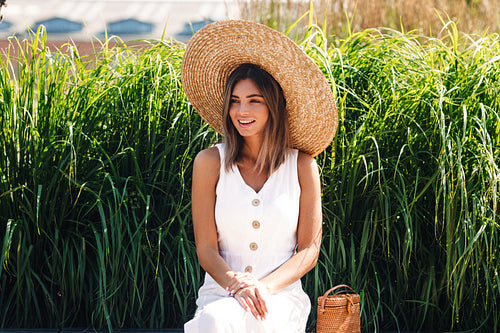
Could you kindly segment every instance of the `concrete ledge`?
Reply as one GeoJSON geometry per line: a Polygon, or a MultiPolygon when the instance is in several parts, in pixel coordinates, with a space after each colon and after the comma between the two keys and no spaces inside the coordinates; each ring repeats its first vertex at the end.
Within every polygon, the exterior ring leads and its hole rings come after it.
{"type": "MultiPolygon", "coordinates": [[[[97,331],[90,328],[65,328],[61,329],[55,328],[18,328],[8,329],[0,328],[0,333],[108,333],[108,330],[101,330],[97,331]]],[[[126,329],[119,329],[113,330],[113,333],[184,333],[184,328],[174,328],[154,329],[132,328],[128,328],[126,329]]],[[[411,333],[409,332],[402,332],[393,331],[389,332],[378,332],[381,333],[411,333]]]]}
{"type": "MultiPolygon", "coordinates": [[[[59,329],[55,328],[51,329],[0,329],[0,333],[106,333],[109,331],[105,329],[101,330],[95,330],[90,328],[84,329],[67,328],[59,329]]],[[[112,331],[115,333],[182,333],[184,332],[183,328],[175,328],[173,329],[118,329],[112,331]]]]}

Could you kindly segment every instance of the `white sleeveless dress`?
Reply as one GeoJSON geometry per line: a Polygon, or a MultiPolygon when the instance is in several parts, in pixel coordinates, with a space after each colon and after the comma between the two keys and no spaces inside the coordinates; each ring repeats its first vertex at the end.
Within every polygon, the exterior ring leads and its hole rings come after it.
{"type": "MultiPolygon", "coordinates": [[[[237,167],[226,173],[224,165],[224,144],[218,144],[221,165],[219,179],[216,189],[215,217],[218,234],[219,252],[234,272],[250,272],[260,279],[272,272],[290,258],[294,253],[297,243],[297,231],[300,191],[297,170],[298,150],[291,150],[285,162],[271,175],[258,193],[245,183],[237,167]]],[[[250,312],[245,311],[236,299],[227,295],[226,291],[206,273],[204,284],[200,289],[196,303],[198,307],[194,318],[184,325],[184,332],[189,333],[202,332],[206,333],[217,332],[238,333],[269,332],[304,333],[310,309],[310,300],[303,290],[299,280],[275,294],[267,296],[266,300],[269,313],[263,321],[256,320],[250,312]]]]}

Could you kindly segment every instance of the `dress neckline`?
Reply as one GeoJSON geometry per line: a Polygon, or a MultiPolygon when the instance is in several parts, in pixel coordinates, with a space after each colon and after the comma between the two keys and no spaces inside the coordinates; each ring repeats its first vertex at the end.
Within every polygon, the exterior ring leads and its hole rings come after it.
{"type": "MultiPolygon", "coordinates": [[[[254,188],[247,184],[242,175],[237,164],[232,167],[234,173],[236,173],[238,178],[239,178],[241,183],[253,193],[253,194],[260,195],[266,187],[271,186],[267,183],[271,183],[273,178],[275,178],[275,176],[284,166],[284,164],[288,163],[290,158],[293,153],[293,149],[289,151],[285,160],[266,180],[261,188],[257,192],[254,188]]],[[[220,143],[216,145],[220,148],[219,152],[219,153],[221,157],[221,161],[223,158],[223,154],[225,154],[225,145],[224,143],[220,143]],[[221,149],[222,151],[221,153],[220,151],[221,149]]]]}
{"type": "Polygon", "coordinates": [[[284,163],[282,164],[281,164],[279,168],[272,173],[266,180],[260,189],[257,191],[252,187],[246,183],[246,182],[241,174],[239,167],[236,164],[234,167],[235,171],[237,174],[240,180],[245,186],[246,187],[253,192],[253,193],[258,195],[261,194],[264,189],[278,171],[280,170],[284,163]]]}

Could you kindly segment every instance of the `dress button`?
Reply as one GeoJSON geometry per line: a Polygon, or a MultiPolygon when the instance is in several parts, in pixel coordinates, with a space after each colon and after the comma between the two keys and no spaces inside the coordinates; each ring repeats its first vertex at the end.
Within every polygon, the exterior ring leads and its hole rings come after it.
{"type": "Polygon", "coordinates": [[[258,245],[254,242],[252,242],[251,244],[250,242],[249,248],[250,246],[250,250],[255,251],[258,249],[258,245]]]}
{"type": "Polygon", "coordinates": [[[256,199],[252,200],[252,205],[254,206],[258,206],[260,204],[260,200],[259,199],[256,199]]]}
{"type": "Polygon", "coordinates": [[[252,272],[252,266],[248,266],[245,268],[245,272],[250,273],[252,272]]]}
{"type": "Polygon", "coordinates": [[[260,222],[255,220],[252,222],[252,227],[255,229],[259,229],[260,227],[260,222]]]}

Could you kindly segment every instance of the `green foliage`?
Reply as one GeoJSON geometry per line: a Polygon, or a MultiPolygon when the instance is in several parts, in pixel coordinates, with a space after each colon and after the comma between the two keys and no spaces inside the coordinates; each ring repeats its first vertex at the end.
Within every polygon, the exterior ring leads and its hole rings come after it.
{"type": "Polygon", "coordinates": [[[0,323],[1,327],[79,326],[112,327],[135,326],[157,327],[181,325],[194,310],[195,288],[203,277],[195,262],[195,249],[189,235],[189,191],[191,159],[196,152],[213,140],[214,135],[188,105],[181,87],[179,69],[183,48],[166,42],[144,43],[135,48],[119,43],[111,49],[106,42],[93,57],[79,56],[76,46],[69,44],[56,51],[49,50],[39,32],[30,42],[13,42],[10,50],[20,49],[20,59],[5,58],[0,79],[1,106],[0,119],[2,132],[0,168],[0,212],[3,268],[0,272],[0,323]]]}
{"type": "MultiPolygon", "coordinates": [[[[128,45],[118,40],[105,41],[92,56],[82,56],[71,43],[58,50],[49,50],[40,31],[27,42],[13,39],[9,53],[2,59],[0,74],[0,261],[0,327],[151,327],[179,327],[194,313],[196,293],[204,277],[197,262],[190,216],[190,169],[195,153],[219,139],[188,104],[180,84],[180,65],[184,46],[165,41],[152,41],[128,45]]],[[[500,48],[497,34],[475,39],[459,34],[453,24],[445,26],[449,34],[441,40],[391,31],[365,30],[329,46],[321,29],[311,25],[300,44],[320,66],[337,94],[340,124],[333,144],[317,158],[323,181],[324,237],[318,266],[303,278],[304,286],[313,301],[333,284],[348,283],[361,293],[363,330],[452,331],[467,330],[489,332],[500,330],[499,223],[498,215],[500,136],[500,48]]],[[[309,322],[314,327],[314,309],[309,322]]]]}
{"type": "Polygon", "coordinates": [[[306,278],[308,288],[315,297],[332,285],[347,282],[361,292],[363,297],[363,319],[365,328],[427,331],[472,330],[490,332],[499,330],[500,286],[498,275],[499,221],[497,209],[499,190],[500,123],[499,112],[500,105],[499,40],[496,34],[473,41],[459,34],[452,23],[447,38],[437,39],[388,31],[368,30],[340,41],[326,52],[312,44],[310,51],[316,59],[328,58],[328,72],[336,79],[340,116],[340,126],[332,149],[318,157],[323,173],[323,201],[325,216],[325,234],[319,265],[306,278]]]}

